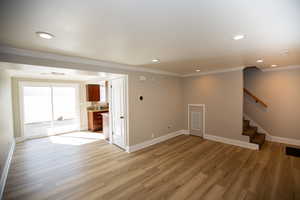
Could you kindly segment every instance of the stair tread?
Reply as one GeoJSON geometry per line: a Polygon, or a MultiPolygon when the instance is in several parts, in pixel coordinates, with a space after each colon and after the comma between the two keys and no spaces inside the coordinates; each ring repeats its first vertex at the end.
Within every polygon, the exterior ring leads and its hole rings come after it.
{"type": "Polygon", "coordinates": [[[243,116],[243,130],[242,135],[249,136],[250,138],[250,143],[258,144],[260,149],[261,147],[262,149],[262,145],[264,144],[266,136],[265,134],[261,133],[258,132],[258,127],[250,125],[251,121],[246,119],[243,116]]]}
{"type": "Polygon", "coordinates": [[[254,127],[250,126],[243,129],[243,135],[248,135],[246,136],[254,137],[257,132],[257,127],[254,127]]]}
{"type": "Polygon", "coordinates": [[[244,123],[249,124],[251,122],[248,120],[243,120],[244,123]]]}
{"type": "Polygon", "coordinates": [[[265,140],[265,134],[260,133],[256,133],[254,137],[250,139],[251,141],[251,143],[259,144],[260,146],[264,144],[265,140]]]}

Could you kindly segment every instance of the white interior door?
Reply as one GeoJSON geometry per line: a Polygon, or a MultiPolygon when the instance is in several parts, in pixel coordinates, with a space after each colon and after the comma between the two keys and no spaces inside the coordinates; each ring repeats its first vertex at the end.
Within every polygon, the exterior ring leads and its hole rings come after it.
{"type": "Polygon", "coordinates": [[[122,148],[125,149],[125,134],[126,128],[125,117],[125,107],[126,103],[125,98],[125,78],[118,78],[120,79],[115,79],[111,81],[111,110],[112,114],[111,112],[112,121],[111,119],[112,125],[112,143],[117,145],[122,148]]]}
{"type": "Polygon", "coordinates": [[[191,135],[199,136],[201,137],[203,136],[204,128],[204,123],[203,125],[204,117],[204,107],[202,106],[195,106],[189,105],[189,131],[191,135]]]}

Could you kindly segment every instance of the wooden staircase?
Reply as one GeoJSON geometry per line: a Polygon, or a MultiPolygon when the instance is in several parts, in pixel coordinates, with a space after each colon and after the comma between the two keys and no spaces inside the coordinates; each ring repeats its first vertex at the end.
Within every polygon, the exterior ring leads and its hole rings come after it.
{"type": "MultiPolygon", "coordinates": [[[[250,143],[258,144],[260,150],[265,141],[266,135],[258,132],[258,128],[250,125],[250,121],[245,119],[243,119],[243,135],[249,136],[250,140],[250,143]]],[[[254,99],[256,103],[258,103],[266,109],[268,108],[268,105],[263,101],[249,91],[248,89],[244,88],[243,90],[245,94],[249,96],[253,99],[254,99]]]]}
{"type": "Polygon", "coordinates": [[[249,136],[250,140],[250,143],[258,144],[259,146],[259,148],[260,150],[263,145],[264,144],[266,135],[258,132],[258,128],[250,125],[250,121],[245,119],[243,119],[243,132],[242,134],[246,136],[249,136]]]}

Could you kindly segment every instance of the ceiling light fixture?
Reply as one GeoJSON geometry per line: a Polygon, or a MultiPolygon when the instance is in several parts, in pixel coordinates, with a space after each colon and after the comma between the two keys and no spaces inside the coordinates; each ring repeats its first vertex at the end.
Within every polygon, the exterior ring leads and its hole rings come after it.
{"type": "Polygon", "coordinates": [[[245,36],[243,35],[237,35],[232,38],[235,40],[239,40],[244,39],[245,36]]]}
{"type": "Polygon", "coordinates": [[[154,63],[157,63],[161,60],[157,59],[152,59],[153,64],[154,63]]]}
{"type": "Polygon", "coordinates": [[[262,63],[263,61],[264,60],[260,59],[255,62],[259,63],[262,63]]]}
{"type": "Polygon", "coordinates": [[[277,67],[279,65],[273,64],[272,63],[271,67],[277,67]]]}
{"type": "Polygon", "coordinates": [[[51,39],[55,36],[51,34],[50,33],[42,32],[36,32],[36,34],[40,37],[44,39],[51,39]]]}
{"type": "Polygon", "coordinates": [[[196,72],[200,72],[202,70],[198,69],[197,68],[196,72]]]}
{"type": "Polygon", "coordinates": [[[60,72],[59,72],[44,72],[39,74],[44,75],[54,75],[63,76],[67,74],[60,72]]]}
{"type": "Polygon", "coordinates": [[[62,76],[66,74],[65,73],[59,72],[51,72],[52,75],[58,75],[62,76]]]}

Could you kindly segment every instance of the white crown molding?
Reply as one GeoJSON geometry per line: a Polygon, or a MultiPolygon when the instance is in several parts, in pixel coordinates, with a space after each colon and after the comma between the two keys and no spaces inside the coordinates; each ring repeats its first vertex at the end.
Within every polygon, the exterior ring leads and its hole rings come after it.
{"type": "Polygon", "coordinates": [[[291,70],[300,69],[300,65],[290,65],[286,66],[279,67],[265,68],[260,68],[262,72],[269,72],[278,71],[291,70]]]}
{"type": "Polygon", "coordinates": [[[13,140],[11,145],[10,150],[7,157],[6,162],[4,164],[3,170],[1,175],[0,184],[0,199],[2,199],[4,191],[7,178],[10,166],[14,151],[15,147],[15,140],[13,140]]]}
{"type": "Polygon", "coordinates": [[[99,60],[83,58],[71,56],[67,56],[51,53],[42,52],[24,49],[16,48],[4,45],[0,45],[0,53],[15,55],[20,56],[51,60],[56,61],[73,63],[75,64],[90,65],[100,67],[104,67],[121,70],[128,71],[132,71],[152,73],[157,74],[174,76],[179,77],[186,77],[206,75],[213,74],[223,73],[242,70],[246,67],[245,66],[226,69],[220,70],[214,70],[205,72],[195,73],[186,74],[182,75],[178,73],[170,72],[162,70],[151,69],[144,67],[138,67],[125,64],[121,64],[112,62],[101,61],[99,60]]]}
{"type": "Polygon", "coordinates": [[[238,67],[231,68],[220,70],[215,70],[204,72],[199,72],[193,73],[182,75],[182,77],[187,77],[200,76],[213,74],[224,73],[236,71],[242,71],[245,67],[246,66],[242,66],[238,67]]]}
{"type": "Polygon", "coordinates": [[[36,58],[43,59],[47,59],[55,61],[67,62],[72,63],[78,64],[89,65],[105,67],[122,70],[131,71],[145,72],[159,74],[165,75],[176,76],[180,77],[181,75],[177,73],[170,72],[161,70],[151,69],[143,67],[138,67],[125,64],[121,64],[117,63],[101,61],[98,60],[82,58],[70,56],[66,56],[50,53],[35,51],[17,48],[12,47],[8,46],[0,45],[0,53],[10,54],[20,56],[36,58]]]}

